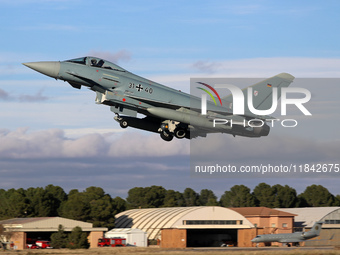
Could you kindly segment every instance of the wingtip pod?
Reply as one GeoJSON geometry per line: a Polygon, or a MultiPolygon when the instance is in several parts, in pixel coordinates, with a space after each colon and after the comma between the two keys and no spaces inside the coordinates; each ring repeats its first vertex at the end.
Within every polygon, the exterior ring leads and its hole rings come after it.
{"type": "Polygon", "coordinates": [[[291,82],[295,79],[295,77],[288,73],[281,73],[276,76],[279,77],[283,79],[287,80],[291,82]]]}

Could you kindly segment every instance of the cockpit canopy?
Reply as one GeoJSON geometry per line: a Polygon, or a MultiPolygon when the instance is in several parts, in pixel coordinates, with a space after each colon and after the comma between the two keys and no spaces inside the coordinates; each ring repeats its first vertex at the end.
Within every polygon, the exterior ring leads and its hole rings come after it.
{"type": "Polygon", "coordinates": [[[93,67],[100,68],[109,69],[122,72],[126,72],[126,70],[117,65],[105,60],[99,58],[93,57],[83,57],[81,58],[73,59],[65,61],[65,62],[69,62],[78,64],[91,66],[93,67]]]}

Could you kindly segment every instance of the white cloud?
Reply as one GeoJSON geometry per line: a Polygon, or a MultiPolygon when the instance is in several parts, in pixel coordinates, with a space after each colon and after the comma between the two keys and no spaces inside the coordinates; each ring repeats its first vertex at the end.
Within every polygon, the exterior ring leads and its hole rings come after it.
{"type": "Polygon", "coordinates": [[[109,155],[114,156],[127,156],[138,157],[142,156],[153,157],[167,156],[180,155],[189,155],[189,141],[186,139],[179,140],[175,138],[170,142],[166,142],[161,139],[158,134],[150,134],[146,135],[139,133],[135,132],[133,133],[124,133],[118,140],[111,144],[109,152],[109,155]]]}
{"type": "Polygon", "coordinates": [[[66,137],[64,131],[57,129],[53,129],[31,132],[26,128],[20,128],[14,131],[10,131],[5,129],[0,130],[0,157],[4,159],[26,159],[33,158],[37,159],[52,158],[87,158],[126,157],[155,157],[179,155],[189,155],[189,141],[175,140],[169,144],[156,135],[147,135],[135,132],[103,134],[94,133],[85,135],[72,139],[66,137]]]}
{"type": "Polygon", "coordinates": [[[66,137],[71,139],[75,139],[85,135],[94,134],[99,134],[105,137],[113,138],[109,136],[111,136],[116,133],[122,133],[127,131],[126,129],[118,128],[120,129],[106,128],[76,128],[72,129],[64,129],[65,138],[66,137]]]}
{"type": "Polygon", "coordinates": [[[220,69],[221,65],[221,64],[215,61],[213,62],[207,61],[203,61],[199,60],[193,64],[193,68],[204,73],[214,73],[216,69],[217,70],[220,69]]]}

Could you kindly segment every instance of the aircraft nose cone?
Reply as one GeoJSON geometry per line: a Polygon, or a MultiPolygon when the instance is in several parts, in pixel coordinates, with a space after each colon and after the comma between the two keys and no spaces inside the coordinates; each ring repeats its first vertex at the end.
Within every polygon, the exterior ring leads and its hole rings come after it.
{"type": "Polygon", "coordinates": [[[22,64],[32,69],[45,75],[49,76],[53,78],[57,78],[60,70],[60,62],[58,61],[46,61],[42,62],[34,62],[24,63],[22,64]]]}

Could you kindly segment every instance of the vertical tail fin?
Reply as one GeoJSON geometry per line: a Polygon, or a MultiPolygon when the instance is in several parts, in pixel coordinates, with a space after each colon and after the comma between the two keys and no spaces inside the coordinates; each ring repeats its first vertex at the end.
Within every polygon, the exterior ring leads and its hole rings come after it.
{"type": "MultiPolygon", "coordinates": [[[[277,75],[262,81],[251,86],[253,95],[252,94],[254,108],[258,110],[266,110],[271,108],[273,102],[272,97],[272,88],[278,88],[278,92],[277,99],[281,98],[281,88],[289,86],[294,80],[294,76],[287,73],[281,73],[277,75]]],[[[247,101],[248,95],[248,87],[242,90],[244,95],[245,101],[245,112],[249,112],[247,101]]],[[[222,99],[232,103],[232,95],[227,96],[222,99]]]]}
{"type": "Polygon", "coordinates": [[[318,236],[320,233],[322,226],[322,224],[325,222],[322,222],[318,221],[320,222],[316,222],[313,226],[311,230],[308,232],[313,232],[313,234],[316,234],[318,236]]]}

